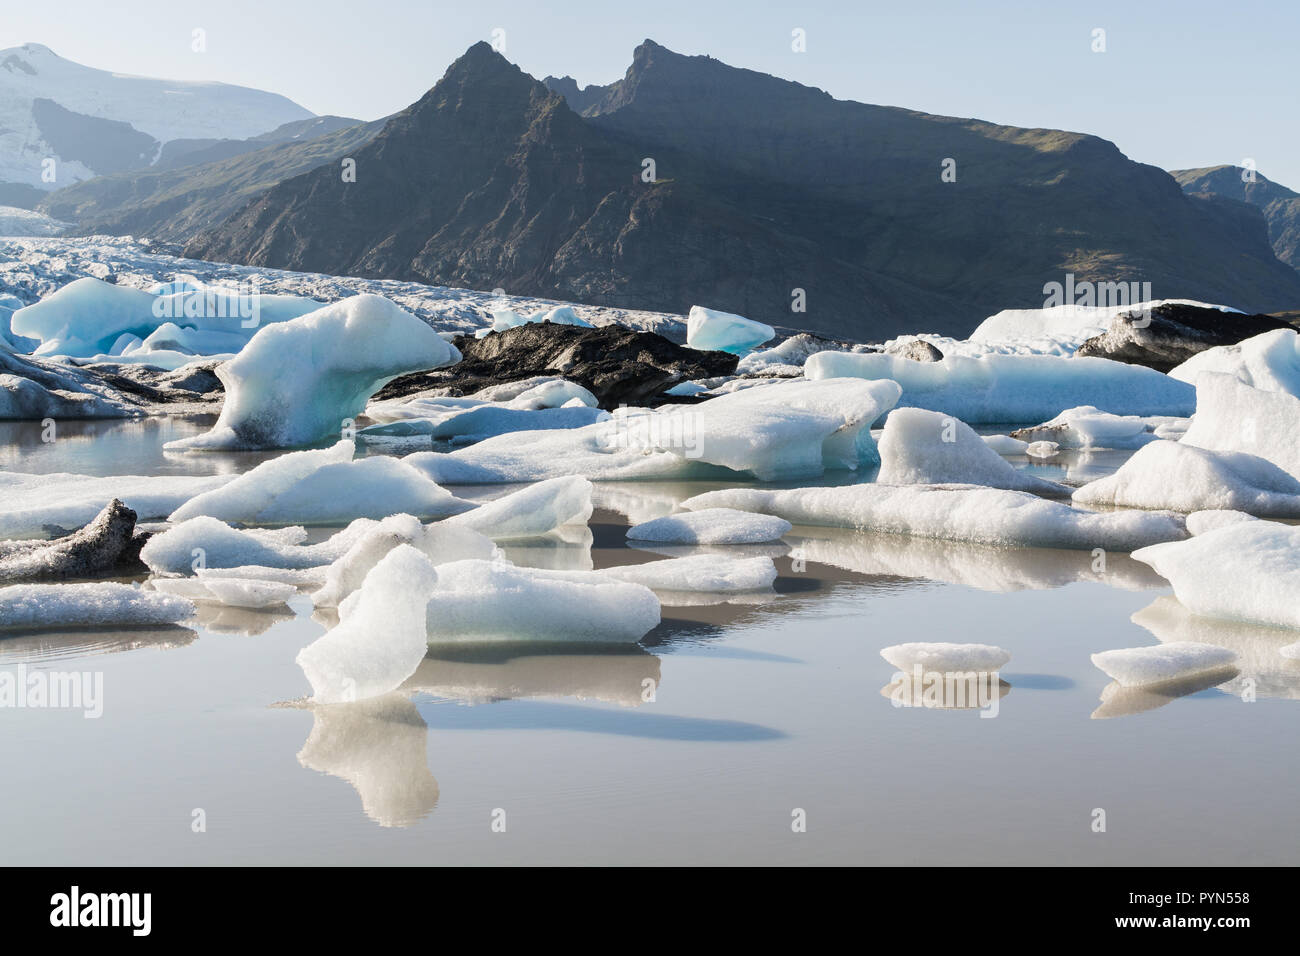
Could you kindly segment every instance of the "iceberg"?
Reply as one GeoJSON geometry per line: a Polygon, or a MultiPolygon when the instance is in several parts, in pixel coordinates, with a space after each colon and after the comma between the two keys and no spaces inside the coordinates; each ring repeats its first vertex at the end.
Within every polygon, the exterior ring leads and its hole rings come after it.
{"type": "Polygon", "coordinates": [[[917,408],[899,408],[890,413],[878,442],[881,464],[877,479],[880,484],[898,485],[962,483],[1055,496],[1068,496],[1070,492],[1065,486],[1037,477],[1015,468],[966,424],[949,415],[917,408]]]}
{"type": "Polygon", "coordinates": [[[926,642],[911,642],[883,648],[880,652],[881,656],[898,670],[908,674],[918,665],[924,672],[992,672],[1000,670],[1011,658],[1010,652],[996,646],[974,643],[926,642]]]}
{"type": "Polygon", "coordinates": [[[727,508],[717,508],[670,515],[637,524],[628,529],[627,537],[633,540],[675,544],[732,545],[775,542],[792,529],[790,523],[780,518],[727,508]]]}
{"type": "Polygon", "coordinates": [[[397,545],[368,572],[360,589],[340,609],[340,624],[298,653],[296,660],[313,687],[313,701],[322,704],[350,702],[378,696],[394,690],[415,671],[426,652],[425,627],[426,605],[438,575],[426,557],[408,545],[397,545]]]}
{"type": "Polygon", "coordinates": [[[1232,669],[1238,657],[1234,651],[1219,646],[1188,641],[1178,641],[1152,646],[1110,650],[1090,655],[1092,663],[1123,687],[1144,685],[1184,679],[1197,674],[1232,669]]]}
{"type": "Polygon", "coordinates": [[[1029,442],[1020,440],[1007,435],[981,435],[982,441],[1001,456],[1025,456],[1029,447],[1029,442]]]}
{"type": "Polygon", "coordinates": [[[1036,309],[1006,309],[988,317],[969,335],[969,342],[993,347],[1010,345],[1033,351],[1063,355],[1072,355],[1084,341],[1107,331],[1113,320],[1122,313],[1137,311],[1149,311],[1160,305],[1177,304],[1218,309],[1225,312],[1239,312],[1233,308],[1184,299],[1152,300],[1128,304],[1110,305],[1077,304],[1077,297],[1072,286],[1068,285],[1064,291],[1065,304],[1036,309]]]}
{"type": "Polygon", "coordinates": [[[1252,337],[1234,345],[1219,346],[1200,352],[1169,372],[1171,377],[1196,385],[1200,375],[1206,372],[1231,375],[1243,384],[1266,391],[1285,393],[1300,398],[1300,333],[1291,329],[1278,329],[1252,337]]]}
{"type": "Polygon", "coordinates": [[[1133,552],[1134,559],[1145,562],[1169,581],[1179,601],[1190,611],[1203,616],[1280,627],[1300,628],[1300,605],[1294,597],[1300,593],[1300,528],[1269,521],[1240,521],[1195,536],[1186,541],[1163,543],[1133,552]]]}
{"type": "Polygon", "coordinates": [[[739,488],[707,492],[681,502],[687,510],[726,507],[777,515],[797,525],[838,527],[1003,546],[1077,549],[1125,552],[1157,543],[1179,540],[1187,536],[1183,518],[1170,512],[1130,512],[1098,513],[1083,511],[1024,492],[970,486],[861,484],[848,486],[774,490],[739,488]]]}
{"type": "Polygon", "coordinates": [[[149,627],[174,624],[193,615],[195,608],[191,602],[179,597],[148,592],[127,584],[103,582],[68,584],[19,584],[0,588],[0,630],[108,627],[149,627]]]}
{"type": "Polygon", "coordinates": [[[593,511],[591,482],[579,476],[571,475],[542,481],[479,506],[473,510],[449,519],[447,524],[477,532],[493,540],[525,539],[543,536],[570,525],[586,525],[593,511]]]}
{"type": "Polygon", "coordinates": [[[558,643],[635,643],[660,622],[660,604],[652,591],[642,585],[621,581],[595,571],[557,571],[521,568],[499,562],[470,560],[440,565],[428,610],[428,639],[430,644],[536,641],[558,643]]]}
{"type": "Polygon", "coordinates": [[[878,462],[878,454],[868,426],[896,403],[900,388],[895,383],[844,380],[794,381],[723,395],[692,406],[669,405],[659,410],[624,409],[609,420],[579,429],[531,432],[500,436],[452,453],[418,452],[404,458],[440,483],[455,484],[534,481],[574,473],[595,480],[674,478],[739,473],[765,480],[788,480],[821,476],[827,469],[853,469],[878,462]]]}
{"type": "Polygon", "coordinates": [[[399,459],[379,456],[354,460],[355,442],[345,438],[329,448],[287,453],[264,462],[226,484],[191,499],[171,513],[170,520],[177,523],[203,514],[223,521],[270,525],[338,525],[359,518],[381,519],[397,512],[428,518],[458,514],[474,506],[446,491],[420,471],[399,459]]]}
{"type": "Polygon", "coordinates": [[[773,338],[776,333],[772,327],[734,314],[710,309],[699,306],[692,306],[688,314],[687,327],[687,346],[694,349],[722,351],[742,355],[773,338]]]}
{"type": "MultiPolygon", "coordinates": [[[[358,519],[323,542],[306,545],[258,533],[254,530],[238,530],[210,516],[198,516],[184,521],[150,538],[141,550],[140,558],[155,574],[184,575],[200,573],[203,569],[238,568],[245,571],[251,566],[282,569],[307,569],[329,564],[341,556],[367,531],[378,523],[368,519],[358,519]]],[[[247,572],[242,577],[255,577],[247,572]]]]}
{"type": "Polygon", "coordinates": [[[810,357],[803,369],[808,380],[848,377],[896,381],[902,388],[901,405],[943,412],[973,424],[1044,421],[1071,407],[1092,406],[1114,414],[1190,416],[1197,403],[1193,387],[1151,369],[1098,358],[1067,358],[1050,355],[983,355],[977,357],[950,355],[939,361],[924,363],[883,353],[820,352],[810,357]]]}
{"type": "Polygon", "coordinates": [[[500,308],[492,310],[493,321],[490,326],[475,331],[475,337],[481,339],[494,332],[499,332],[528,324],[539,323],[550,323],[591,328],[592,324],[577,316],[576,312],[569,306],[560,306],[538,312],[530,316],[524,316],[510,309],[500,308]]]}
{"type": "Polygon", "coordinates": [[[1243,383],[1233,376],[1205,371],[1197,377],[1197,409],[1190,426],[1181,440],[1182,444],[1220,452],[1244,452],[1267,460],[1300,479],[1300,441],[1293,440],[1300,431],[1300,398],[1284,392],[1263,390],[1243,383]]]}
{"type": "Polygon", "coordinates": [[[196,577],[192,578],[154,578],[150,584],[157,591],[199,602],[212,602],[241,609],[262,609],[285,604],[298,590],[294,584],[274,582],[249,578],[196,577]]]}
{"type": "Polygon", "coordinates": [[[605,568],[598,573],[623,581],[639,584],[657,591],[724,593],[757,591],[770,588],[778,574],[771,557],[751,557],[729,558],[708,553],[605,568]]]}
{"type": "Polygon", "coordinates": [[[1261,516],[1300,517],[1300,480],[1265,459],[1242,452],[1216,452],[1178,442],[1158,440],[1140,449],[1114,473],[1085,485],[1074,492],[1073,501],[1081,505],[1161,509],[1188,513],[1217,510],[1239,511],[1261,516]]]}
{"type": "Polygon", "coordinates": [[[1141,417],[1128,415],[1122,416],[1103,412],[1094,406],[1082,406],[1064,411],[1051,420],[1040,425],[1016,430],[1010,437],[1028,442],[1049,441],[1064,449],[1137,449],[1155,440],[1154,427],[1141,417]]]}
{"type": "Polygon", "coordinates": [[[168,443],[170,449],[246,449],[302,447],[336,436],[363,411],[369,398],[392,379],[407,373],[437,368],[460,360],[459,352],[424,322],[379,295],[360,294],[288,321],[262,327],[236,357],[215,369],[227,392],[219,419],[209,433],[168,443]]]}

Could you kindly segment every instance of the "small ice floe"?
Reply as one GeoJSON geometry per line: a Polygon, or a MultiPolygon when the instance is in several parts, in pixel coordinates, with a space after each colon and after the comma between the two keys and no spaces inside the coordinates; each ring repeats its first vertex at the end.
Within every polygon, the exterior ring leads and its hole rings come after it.
{"type": "Polygon", "coordinates": [[[546,323],[569,325],[589,328],[593,325],[578,316],[570,306],[559,306],[527,316],[522,315],[510,309],[500,308],[492,310],[493,321],[490,326],[475,331],[475,337],[481,339],[494,332],[499,332],[529,324],[546,323]]]}
{"type": "Polygon", "coordinates": [[[1016,430],[1011,437],[1028,442],[1048,441],[1066,449],[1136,449],[1154,440],[1153,427],[1146,419],[1133,415],[1117,415],[1102,411],[1093,405],[1070,408],[1042,424],[1016,430]]]}
{"type": "Polygon", "coordinates": [[[1079,504],[1173,510],[1183,512],[1234,510],[1262,516],[1300,517],[1300,481],[1268,460],[1242,452],[1212,451],[1179,442],[1157,440],[1140,449],[1114,473],[1076,489],[1072,499],[1079,504]]]}
{"type": "Polygon", "coordinates": [[[1133,557],[1150,565],[1170,582],[1179,601],[1195,614],[1278,627],[1300,628],[1300,604],[1294,597],[1300,593],[1300,527],[1262,520],[1231,523],[1183,541],[1156,545],[1133,552],[1133,557]]]}
{"type": "Polygon", "coordinates": [[[1171,377],[1196,385],[1205,372],[1230,375],[1246,385],[1265,391],[1286,393],[1300,398],[1300,335],[1294,329],[1277,329],[1250,338],[1236,344],[1211,348],[1198,353],[1169,372],[1171,377]]]}
{"type": "Polygon", "coordinates": [[[1017,439],[1007,435],[998,434],[981,436],[984,443],[1001,456],[1014,456],[1025,455],[1029,446],[1028,442],[1017,439]]]}
{"type": "Polygon", "coordinates": [[[1222,527],[1247,521],[1259,520],[1256,516],[1242,511],[1221,509],[1196,511],[1187,516],[1186,523],[1189,533],[1194,536],[1204,534],[1222,527]]]}
{"type": "Polygon", "coordinates": [[[693,305],[688,313],[687,328],[687,344],[690,348],[723,351],[741,355],[772,339],[776,333],[772,327],[734,314],[693,305]]]}
{"type": "Polygon", "coordinates": [[[778,576],[774,562],[769,557],[733,558],[720,557],[712,554],[702,554],[605,568],[600,573],[609,577],[642,585],[656,591],[701,592],[722,593],[749,592],[769,589],[778,576]]]}
{"type": "Polygon", "coordinates": [[[1025,450],[1025,454],[1029,457],[1040,459],[1045,459],[1053,457],[1059,453],[1059,447],[1055,442],[1047,441],[1036,441],[1028,444],[1025,450]]]}
{"type": "Polygon", "coordinates": [[[363,534],[345,553],[326,568],[323,586],[311,596],[315,606],[336,607],[361,586],[369,572],[393,549],[403,544],[412,546],[426,556],[433,565],[468,559],[491,559],[499,553],[492,541],[472,530],[449,525],[445,522],[425,525],[412,515],[397,515],[383,520],[363,534]]]}
{"type": "Polygon", "coordinates": [[[1218,687],[1227,693],[1234,682],[1239,679],[1237,668],[1230,664],[1220,668],[1197,672],[1157,682],[1125,685],[1113,680],[1103,688],[1099,696],[1101,705],[1090,715],[1090,719],[1111,719],[1155,710],[1180,698],[1218,687]]]}
{"type": "Polygon", "coordinates": [[[209,433],[168,443],[168,449],[245,449],[302,447],[338,434],[342,422],[354,419],[364,410],[367,400],[388,382],[402,374],[436,368],[459,361],[459,352],[424,322],[380,296],[361,293],[289,321],[263,326],[235,358],[217,367],[216,372],[225,387],[226,397],[218,420],[209,433]]]}
{"type": "Polygon", "coordinates": [[[179,597],[149,592],[127,584],[105,582],[68,584],[21,584],[0,588],[0,630],[100,627],[149,627],[176,623],[192,616],[195,609],[190,601],[179,597]]]}
{"type": "Polygon", "coordinates": [[[196,576],[202,579],[216,579],[229,578],[287,584],[291,585],[298,589],[318,589],[324,585],[326,574],[326,568],[320,565],[306,568],[290,568],[270,567],[259,565],[245,565],[228,568],[200,568],[195,571],[196,576]]]}
{"type": "Polygon", "coordinates": [[[1234,651],[1214,645],[1187,641],[1180,641],[1151,646],[1110,650],[1090,655],[1092,663],[1123,687],[1139,686],[1186,678],[1199,674],[1233,669],[1238,656],[1234,651]]]}
{"type": "Polygon", "coordinates": [[[1100,359],[1038,355],[985,354],[977,357],[950,355],[937,362],[923,363],[883,353],[822,352],[808,358],[804,373],[810,380],[845,377],[896,381],[904,390],[899,405],[940,411],[972,424],[1049,420],[1063,409],[1090,405],[1114,414],[1188,416],[1197,408],[1194,388],[1149,368],[1100,359]]]}
{"type": "Polygon", "coordinates": [[[890,413],[878,442],[881,463],[877,481],[885,485],[904,485],[960,483],[1023,491],[1055,496],[1065,496],[1070,493],[1064,486],[1034,476],[1013,467],[966,424],[951,416],[917,408],[898,408],[890,413]]]}
{"type": "Polygon", "coordinates": [[[248,530],[236,529],[214,518],[203,516],[190,519],[152,537],[141,550],[140,558],[154,574],[185,575],[196,573],[202,569],[239,568],[246,566],[293,569],[313,568],[329,564],[345,553],[357,539],[377,523],[371,519],[358,519],[325,541],[312,545],[297,544],[248,530]]]}
{"type": "Polygon", "coordinates": [[[895,405],[900,390],[894,382],[845,379],[828,381],[786,381],[720,396],[692,406],[672,405],[657,409],[624,409],[607,421],[576,429],[519,433],[495,437],[451,453],[419,452],[403,458],[440,483],[463,484],[535,481],[572,473],[599,480],[674,478],[719,474],[720,468],[770,481],[822,476],[827,469],[854,469],[879,462],[869,426],[895,405]]]}
{"type": "Polygon", "coordinates": [[[732,545],[776,542],[793,528],[790,523],[781,518],[728,508],[713,508],[662,517],[631,526],[626,533],[630,540],[678,544],[732,545]]]}
{"type": "Polygon", "coordinates": [[[456,514],[474,506],[455,496],[400,459],[383,456],[354,459],[355,441],[346,438],[328,448],[287,453],[264,462],[226,484],[196,497],[178,507],[169,518],[176,523],[201,515],[248,524],[278,524],[335,525],[359,518],[379,519],[395,513],[406,513],[428,518],[456,514]]]}
{"type": "Polygon", "coordinates": [[[1281,656],[1290,660],[1300,660],[1300,642],[1296,642],[1282,647],[1278,650],[1281,656]]]}
{"type": "Polygon", "coordinates": [[[470,560],[441,565],[428,607],[428,640],[430,645],[506,641],[566,643],[635,643],[660,622],[660,604],[652,591],[643,585],[616,580],[599,572],[555,571],[515,567],[501,562],[470,560]]]}
{"type": "Polygon", "coordinates": [[[799,525],[838,527],[1003,546],[1128,551],[1155,543],[1179,540],[1187,536],[1183,517],[1170,512],[1086,512],[1024,492],[969,486],[860,484],[848,486],[779,490],[740,488],[708,492],[683,501],[681,506],[689,510],[724,507],[776,515],[799,525]]]}
{"type": "Polygon", "coordinates": [[[298,591],[297,585],[247,578],[195,577],[191,578],[155,578],[150,582],[155,591],[184,598],[192,601],[216,603],[242,609],[258,609],[282,606],[298,591]]]}
{"type": "Polygon", "coordinates": [[[544,536],[567,526],[586,525],[593,512],[592,485],[586,478],[571,475],[541,481],[517,491],[481,505],[447,520],[447,524],[476,532],[494,540],[523,539],[544,536]]]}
{"type": "Polygon", "coordinates": [[[1204,371],[1196,379],[1197,411],[1180,444],[1221,452],[1243,452],[1266,459],[1293,476],[1300,479],[1300,442],[1293,437],[1300,432],[1300,398],[1285,391],[1270,391],[1245,384],[1232,375],[1204,371]]]}
{"type": "Polygon", "coordinates": [[[90,523],[111,500],[118,499],[136,514],[137,522],[164,519],[191,498],[229,483],[235,476],[123,476],[101,477],[61,473],[52,474],[0,472],[0,539],[41,539],[69,533],[90,523]]]}
{"type": "Polygon", "coordinates": [[[1011,658],[1010,652],[996,646],[974,643],[926,642],[911,642],[883,648],[880,652],[881,656],[898,670],[908,672],[918,665],[925,671],[951,672],[962,671],[990,672],[1000,670],[1011,658]]]}
{"type": "Polygon", "coordinates": [[[372,568],[359,588],[340,609],[340,624],[300,651],[296,659],[313,687],[313,701],[322,704],[346,702],[378,696],[396,688],[413,673],[426,652],[426,606],[438,576],[427,557],[408,545],[398,545],[372,568]]]}

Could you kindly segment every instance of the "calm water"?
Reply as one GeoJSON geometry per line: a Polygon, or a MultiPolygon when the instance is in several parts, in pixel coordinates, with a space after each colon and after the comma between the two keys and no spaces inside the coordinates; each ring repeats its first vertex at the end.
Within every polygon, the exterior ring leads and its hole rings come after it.
{"type": "MultiPolygon", "coordinates": [[[[1,709],[0,863],[1011,863],[1294,864],[1300,856],[1294,827],[1300,667],[1275,653],[1296,635],[1190,618],[1147,567],[1117,556],[1098,574],[1088,553],[998,550],[815,529],[795,529],[774,594],[761,603],[664,606],[664,622],[638,649],[593,653],[590,649],[517,647],[428,657],[403,690],[375,701],[312,710],[301,702],[310,689],[293,656],[325,629],[303,594],[287,613],[205,609],[192,627],[134,632],[14,635],[0,640],[0,667],[102,673],[103,717],[87,720],[80,711],[1,709]],[[910,640],[989,642],[1013,652],[996,712],[895,707],[882,692],[893,676],[879,649],[910,640]],[[1161,639],[1216,640],[1241,654],[1242,674],[1154,695],[1112,692],[1088,655],[1109,648],[1152,644],[1161,639]],[[807,832],[791,832],[795,808],[806,813],[807,832]],[[1091,829],[1097,808],[1106,813],[1106,833],[1091,829]],[[201,809],[206,831],[191,827],[201,809]]],[[[256,457],[166,456],[160,443],[201,428],[201,420],[86,426],[79,440],[44,444],[17,425],[0,426],[4,469],[108,474],[243,471],[256,457]]],[[[625,511],[642,520],[711,485],[602,485],[590,540],[507,549],[517,564],[599,568],[657,556],[624,546],[625,511]]],[[[1036,472],[1082,481],[1118,466],[1124,455],[1071,457],[1036,472]]],[[[492,496],[503,489],[455,489],[492,496]]]]}

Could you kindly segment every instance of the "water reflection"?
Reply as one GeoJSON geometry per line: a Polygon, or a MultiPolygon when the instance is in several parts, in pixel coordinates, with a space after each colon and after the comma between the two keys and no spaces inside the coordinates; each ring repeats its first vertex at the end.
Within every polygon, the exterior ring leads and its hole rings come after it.
{"type": "Polygon", "coordinates": [[[276,624],[293,620],[296,613],[284,605],[269,608],[249,609],[220,604],[215,602],[195,601],[196,614],[190,619],[211,632],[243,636],[256,636],[264,633],[276,624]]]}
{"type": "Polygon", "coordinates": [[[29,634],[0,635],[0,663],[16,664],[60,659],[77,658],[149,648],[162,650],[186,646],[194,642],[199,635],[193,629],[173,625],[135,629],[91,629],[42,631],[29,634]]]}
{"type": "Polygon", "coordinates": [[[1238,672],[1235,667],[1225,667],[1172,680],[1137,686],[1125,686],[1113,681],[1102,690],[1100,697],[1102,703],[1091,715],[1091,719],[1106,719],[1132,715],[1156,709],[1179,698],[1202,692],[1233,678],[1238,672]]]}

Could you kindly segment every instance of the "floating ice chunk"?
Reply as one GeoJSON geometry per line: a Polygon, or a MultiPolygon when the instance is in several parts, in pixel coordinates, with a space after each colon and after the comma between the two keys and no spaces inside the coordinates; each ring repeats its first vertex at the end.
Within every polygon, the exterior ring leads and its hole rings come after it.
{"type": "Polygon", "coordinates": [[[1037,441],[1029,443],[1025,452],[1028,457],[1043,459],[1053,457],[1059,452],[1059,447],[1055,442],[1045,441],[1037,441]]]}
{"type": "Polygon", "coordinates": [[[1123,687],[1157,683],[1184,678],[1197,674],[1231,668],[1237,659],[1235,651],[1213,645],[1186,641],[1151,646],[1110,650],[1090,655],[1092,663],[1123,687]]]}
{"type": "Polygon", "coordinates": [[[723,351],[741,355],[772,339],[776,333],[772,327],[734,314],[710,309],[699,306],[692,306],[688,315],[687,345],[693,349],[723,351]]]}
{"type": "Polygon", "coordinates": [[[686,397],[697,395],[709,391],[708,387],[697,382],[686,381],[673,386],[665,391],[664,394],[673,396],[686,397]]]}
{"type": "Polygon", "coordinates": [[[919,665],[923,672],[991,672],[1000,670],[1011,658],[1010,652],[996,646],[974,643],[969,644],[942,642],[911,642],[883,648],[880,653],[883,658],[898,670],[909,673],[919,665]]]}
{"type": "Polygon", "coordinates": [[[260,328],[236,358],[217,367],[216,373],[225,386],[226,398],[217,424],[206,434],[169,443],[168,448],[183,449],[299,447],[328,438],[361,413],[371,395],[400,374],[441,367],[459,360],[459,353],[424,322],[379,295],[361,294],[319,309],[296,319],[260,328]]]}
{"type": "Polygon", "coordinates": [[[826,469],[853,469],[879,461],[868,425],[894,405],[900,390],[895,382],[831,381],[793,381],[721,396],[693,406],[668,406],[660,410],[626,410],[610,419],[584,428],[504,435],[449,454],[419,452],[404,459],[442,483],[477,483],[534,481],[566,474],[579,474],[594,480],[665,478],[709,474],[723,468],[768,480],[821,476],[826,469]]]}
{"type": "Polygon", "coordinates": [[[318,589],[325,584],[326,566],[320,565],[307,568],[292,568],[270,567],[259,565],[244,565],[227,568],[199,568],[195,572],[199,579],[224,579],[229,578],[287,584],[299,589],[318,589]]]}
{"type": "Polygon", "coordinates": [[[878,443],[881,460],[878,482],[889,485],[963,483],[1063,497],[1069,493],[1065,487],[1018,470],[1008,463],[966,424],[949,415],[916,408],[899,408],[890,413],[878,443]]]}
{"type": "Polygon", "coordinates": [[[414,672],[426,653],[426,606],[438,576],[425,555],[407,545],[398,545],[371,569],[337,626],[298,653],[296,660],[312,685],[316,703],[338,703],[378,696],[396,688],[414,672]]]}
{"type": "Polygon", "coordinates": [[[1194,536],[1203,534],[1228,525],[1248,521],[1261,520],[1255,516],[1238,510],[1211,509],[1194,512],[1187,516],[1186,522],[1189,533],[1194,536]]]}
{"type": "Polygon", "coordinates": [[[64,534],[87,524],[115,497],[136,513],[138,521],[161,520],[193,497],[223,486],[233,480],[233,476],[122,476],[98,477],[65,473],[39,474],[34,473],[0,472],[0,538],[42,538],[64,534]]]}
{"type": "Polygon", "coordinates": [[[1196,389],[1197,403],[1196,414],[1180,443],[1221,452],[1245,452],[1266,459],[1300,479],[1300,442],[1293,439],[1300,431],[1300,398],[1284,392],[1267,391],[1244,384],[1232,376],[1206,371],[1198,376],[1196,389]]]}
{"type": "Polygon", "coordinates": [[[777,541],[792,529],[790,523],[780,518],[727,508],[717,508],[671,515],[638,524],[628,529],[627,535],[629,539],[677,544],[699,544],[720,545],[757,544],[777,541]]]}
{"type": "Polygon", "coordinates": [[[347,551],[355,541],[377,523],[368,519],[359,519],[325,541],[312,545],[293,545],[246,530],[238,530],[213,517],[201,516],[186,520],[151,538],[141,550],[141,559],[154,573],[190,575],[204,568],[239,568],[250,566],[295,569],[311,568],[329,564],[347,551]]]}
{"type": "Polygon", "coordinates": [[[570,306],[561,306],[539,312],[529,316],[524,316],[510,309],[496,309],[492,311],[493,320],[491,326],[475,331],[475,337],[481,339],[494,332],[498,332],[528,324],[539,323],[550,323],[591,328],[591,324],[578,316],[570,306]]]}
{"type": "Polygon", "coordinates": [[[485,404],[474,408],[450,410],[423,418],[409,418],[369,427],[358,433],[362,439],[400,437],[427,436],[433,441],[450,441],[460,444],[471,444],[493,437],[517,432],[577,428],[608,419],[610,413],[584,405],[524,410],[485,404]]]}
{"type": "Polygon", "coordinates": [[[1138,303],[1096,306],[1076,303],[1076,297],[1071,296],[1072,289],[1066,289],[1064,297],[1067,303],[1038,309],[1005,309],[984,320],[970,335],[969,342],[994,346],[1010,343],[1065,355],[1072,354],[1083,341],[1106,331],[1115,317],[1124,312],[1152,309],[1161,304],[1185,304],[1218,309],[1225,312],[1236,312],[1240,310],[1184,299],[1153,300],[1138,303]]]}
{"type": "Polygon", "coordinates": [[[1008,435],[988,435],[982,437],[983,442],[1000,455],[1007,456],[1014,456],[1025,455],[1029,446],[1028,442],[1019,440],[1008,435]]]}
{"type": "Polygon", "coordinates": [[[1300,604],[1294,597],[1300,593],[1300,528],[1269,521],[1235,522],[1184,541],[1156,545],[1134,552],[1133,557],[1152,566],[1171,583],[1179,601],[1193,613],[1205,616],[1282,627],[1300,628],[1300,604]]]}
{"type": "Polygon", "coordinates": [[[425,526],[414,516],[403,514],[386,518],[361,536],[344,555],[332,563],[326,571],[324,585],[311,597],[316,606],[338,606],[361,586],[370,570],[385,556],[401,543],[413,546],[427,557],[433,565],[468,559],[491,559],[498,555],[498,550],[491,540],[469,529],[456,527],[443,522],[425,526]]]}
{"type": "Polygon", "coordinates": [[[400,460],[385,456],[353,460],[354,442],[347,438],[329,448],[283,454],[261,464],[219,488],[191,499],[173,512],[170,520],[179,522],[201,515],[251,524],[341,524],[359,517],[378,519],[398,512],[424,517],[440,517],[464,511],[474,506],[444,490],[420,471],[400,460]]]}
{"type": "Polygon", "coordinates": [[[728,558],[710,554],[702,554],[653,561],[646,563],[605,568],[599,573],[621,580],[643,585],[655,590],[686,592],[691,591],[722,593],[755,591],[770,588],[778,575],[771,557],[728,558]]]}
{"type": "Polygon", "coordinates": [[[1277,329],[1250,338],[1234,345],[1210,348],[1195,355],[1169,372],[1171,377],[1196,385],[1200,375],[1206,372],[1231,375],[1244,384],[1266,391],[1281,392],[1300,398],[1300,333],[1291,329],[1277,329]]]}
{"type": "Polygon", "coordinates": [[[1140,449],[1114,473],[1085,485],[1074,492],[1073,499],[1077,504],[1160,509],[1187,512],[1219,510],[1239,511],[1261,516],[1300,517],[1300,481],[1265,459],[1241,452],[1215,452],[1177,442],[1159,440],[1140,449]]]}
{"type": "Polygon", "coordinates": [[[1083,406],[1062,412],[1051,420],[1040,425],[1016,430],[1012,437],[1029,442],[1049,441],[1068,449],[1136,449],[1154,440],[1153,426],[1139,416],[1127,415],[1115,415],[1101,411],[1094,406],[1083,406]]]}
{"type": "Polygon", "coordinates": [[[542,536],[568,525],[585,525],[593,511],[591,482],[584,478],[573,475],[542,481],[449,519],[447,524],[475,531],[494,540],[520,539],[542,536]]]}
{"type": "Polygon", "coordinates": [[[194,613],[194,605],[184,598],[148,592],[127,584],[105,582],[69,584],[21,584],[0,588],[0,630],[99,627],[146,627],[171,624],[184,620],[194,613]]]}
{"type": "Polygon", "coordinates": [[[237,608],[258,609],[282,605],[297,592],[297,587],[292,584],[253,579],[210,577],[196,578],[156,578],[151,582],[155,590],[195,601],[213,602],[237,608]]]}
{"type": "Polygon", "coordinates": [[[969,423],[1044,421],[1058,414],[1061,409],[1089,405],[1117,414],[1148,415],[1190,415],[1196,406],[1193,387],[1151,369],[1098,358],[1066,358],[1048,355],[984,355],[976,357],[950,355],[937,362],[922,363],[883,353],[820,352],[808,358],[804,374],[811,380],[845,377],[894,380],[902,386],[900,405],[945,412],[969,423]]]}
{"type": "Polygon", "coordinates": [[[1280,656],[1292,660],[1300,660],[1300,642],[1296,642],[1285,646],[1279,649],[1280,656]]]}
{"type": "Polygon", "coordinates": [[[682,507],[691,510],[726,507],[777,515],[797,525],[829,526],[1007,546],[1126,551],[1156,543],[1178,540],[1187,536],[1183,518],[1170,512],[1131,512],[1097,513],[1083,511],[1027,493],[971,486],[861,484],[849,486],[782,490],[730,489],[710,492],[682,501],[682,507]]]}
{"type": "Polygon", "coordinates": [[[660,607],[655,594],[643,585],[615,580],[599,572],[545,570],[521,568],[497,562],[470,560],[441,565],[437,570],[438,579],[428,606],[428,638],[430,644],[508,641],[635,643],[660,622],[660,607]]]}

